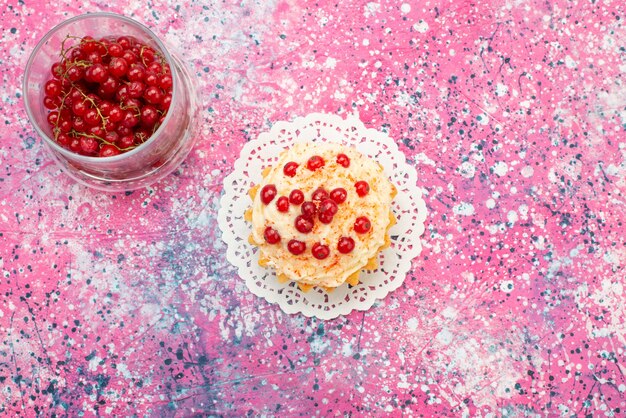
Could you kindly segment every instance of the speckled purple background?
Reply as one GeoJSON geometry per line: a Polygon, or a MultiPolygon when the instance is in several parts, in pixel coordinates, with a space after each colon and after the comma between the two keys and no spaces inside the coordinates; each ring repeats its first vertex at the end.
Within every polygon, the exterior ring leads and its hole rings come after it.
{"type": "Polygon", "coordinates": [[[7,416],[220,416],[398,416],[403,412],[416,416],[622,416],[626,410],[626,309],[625,305],[626,227],[626,11],[622,1],[574,1],[306,2],[276,1],[203,3],[69,2],[59,7],[42,1],[12,2],[2,8],[0,47],[1,99],[0,170],[0,415],[7,416]],[[372,309],[325,322],[285,313],[251,294],[226,260],[216,220],[222,185],[244,143],[279,121],[316,111],[344,114],[357,111],[366,126],[389,132],[416,167],[429,211],[423,251],[404,285],[372,309]],[[44,33],[65,18],[90,11],[117,11],[145,23],[186,56],[205,98],[198,144],[180,169],[150,189],[109,195],[73,183],[52,163],[26,117],[21,98],[22,72],[29,54],[44,33]]]}

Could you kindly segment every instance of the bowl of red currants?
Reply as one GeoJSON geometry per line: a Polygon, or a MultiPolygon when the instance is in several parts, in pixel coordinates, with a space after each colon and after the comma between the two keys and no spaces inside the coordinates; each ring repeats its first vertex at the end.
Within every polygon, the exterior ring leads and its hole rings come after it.
{"type": "Polygon", "coordinates": [[[94,13],[75,17],[63,22],[47,33],[34,49],[28,61],[24,76],[24,102],[29,119],[56,161],[66,173],[79,182],[93,188],[109,191],[131,190],[147,186],[169,174],[179,166],[193,147],[200,105],[196,87],[185,65],[149,28],[127,17],[110,13],[94,13]]]}

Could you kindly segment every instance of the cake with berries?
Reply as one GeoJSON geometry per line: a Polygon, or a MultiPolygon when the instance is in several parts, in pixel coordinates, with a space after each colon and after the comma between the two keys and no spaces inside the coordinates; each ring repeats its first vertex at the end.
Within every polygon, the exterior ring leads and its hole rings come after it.
{"type": "Polygon", "coordinates": [[[378,253],[389,245],[389,229],[396,221],[390,206],[397,190],[385,174],[381,165],[360,153],[354,148],[331,143],[302,142],[297,144],[281,153],[276,164],[263,170],[263,180],[249,191],[253,202],[244,216],[253,225],[249,241],[260,249],[259,265],[275,268],[279,281],[295,281],[305,291],[316,285],[329,291],[345,283],[358,285],[360,272],[364,269],[371,270],[377,268],[378,253]]]}

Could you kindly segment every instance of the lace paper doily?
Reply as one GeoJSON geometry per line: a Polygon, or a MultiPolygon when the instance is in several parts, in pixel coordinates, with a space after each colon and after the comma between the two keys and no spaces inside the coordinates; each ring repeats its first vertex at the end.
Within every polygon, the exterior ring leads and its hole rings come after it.
{"type": "Polygon", "coordinates": [[[224,180],[224,190],[218,215],[218,222],[227,246],[227,259],[234,265],[250,290],[256,295],[264,298],[271,303],[276,303],[287,313],[301,313],[307,316],[328,319],[347,314],[354,310],[367,310],[377,301],[401,285],[411,267],[411,260],[421,253],[420,237],[424,231],[426,209],[421,190],[416,184],[417,176],[415,168],[407,164],[404,155],[390,137],[384,133],[371,129],[367,129],[357,117],[351,115],[346,121],[337,115],[311,114],[290,122],[277,122],[272,128],[244,146],[239,159],[235,162],[234,171],[224,180]],[[330,293],[314,288],[305,293],[293,282],[279,284],[273,269],[260,267],[258,263],[258,249],[247,242],[252,226],[244,220],[244,211],[253,203],[248,194],[251,185],[261,182],[263,168],[276,163],[278,155],[292,144],[304,141],[336,142],[356,147],[361,153],[378,161],[399,191],[391,206],[398,222],[390,230],[391,246],[379,254],[379,268],[372,271],[362,271],[359,285],[352,287],[345,284],[330,293]]]}

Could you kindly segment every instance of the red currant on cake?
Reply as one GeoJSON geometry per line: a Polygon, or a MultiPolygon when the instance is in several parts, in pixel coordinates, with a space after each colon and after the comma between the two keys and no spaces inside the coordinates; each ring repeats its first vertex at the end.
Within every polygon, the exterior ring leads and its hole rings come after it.
{"type": "Polygon", "coordinates": [[[272,184],[268,184],[263,187],[261,191],[261,201],[266,205],[268,205],[275,197],[277,193],[276,187],[272,184]]]}
{"type": "Polygon", "coordinates": [[[338,242],[337,249],[339,252],[343,254],[347,254],[353,251],[355,244],[354,240],[350,237],[341,237],[338,242]]]}
{"type": "Polygon", "coordinates": [[[274,229],[270,227],[267,227],[264,232],[264,237],[266,242],[270,244],[275,244],[279,242],[280,242],[281,238],[278,232],[274,229]]]}
{"type": "Polygon", "coordinates": [[[338,206],[336,202],[334,200],[327,198],[321,202],[319,211],[321,212],[319,213],[329,213],[333,215],[337,214],[338,210],[338,206]]]}
{"type": "Polygon", "coordinates": [[[354,231],[360,234],[363,234],[367,233],[370,229],[371,228],[371,224],[368,218],[364,216],[363,216],[356,218],[354,225],[354,231]]]}
{"type": "Polygon", "coordinates": [[[293,239],[288,242],[288,243],[287,247],[290,253],[294,254],[295,255],[299,255],[303,253],[306,249],[306,245],[304,242],[293,239]]]}
{"type": "Polygon", "coordinates": [[[298,215],[295,220],[294,225],[296,229],[297,230],[302,233],[307,233],[311,232],[314,226],[314,223],[312,219],[303,215],[298,215]]]}
{"type": "Polygon", "coordinates": [[[303,192],[298,189],[292,190],[289,196],[289,202],[294,205],[299,205],[303,203],[304,201],[304,196],[303,192]]]}
{"type": "Polygon", "coordinates": [[[280,212],[284,212],[282,213],[288,212],[289,208],[289,200],[286,196],[282,196],[277,199],[276,203],[277,209],[280,212]]]}
{"type": "Polygon", "coordinates": [[[294,177],[296,174],[297,169],[299,165],[297,163],[293,162],[289,162],[285,164],[283,168],[283,172],[286,176],[290,177],[294,177]]]}
{"type": "Polygon", "coordinates": [[[368,183],[365,181],[360,180],[362,181],[357,181],[354,186],[355,186],[356,194],[357,192],[358,196],[362,197],[366,196],[369,192],[370,188],[368,183]]]}
{"type": "Polygon", "coordinates": [[[340,204],[344,202],[346,200],[347,196],[347,191],[343,188],[336,188],[331,191],[329,196],[335,203],[340,204]]]}
{"type": "Polygon", "coordinates": [[[301,207],[301,211],[302,215],[309,218],[313,218],[315,215],[317,211],[317,209],[316,205],[312,202],[307,201],[303,203],[301,207]]]}
{"type": "Polygon", "coordinates": [[[336,162],[340,165],[346,168],[348,168],[350,165],[350,160],[348,156],[345,154],[341,153],[337,155],[337,157],[336,162]]]}
{"type": "Polygon", "coordinates": [[[333,219],[333,215],[332,215],[329,213],[320,213],[318,217],[319,221],[324,224],[328,224],[332,223],[333,219]]]}
{"type": "Polygon", "coordinates": [[[329,247],[318,242],[313,245],[311,252],[314,257],[319,260],[322,260],[326,258],[330,255],[330,251],[329,247]]]}
{"type": "Polygon", "coordinates": [[[328,192],[322,187],[318,187],[313,193],[311,197],[312,201],[321,201],[327,198],[328,196],[328,192]]]}
{"type": "Polygon", "coordinates": [[[308,161],[307,162],[307,168],[312,171],[315,171],[319,169],[325,165],[325,162],[323,158],[317,155],[313,155],[315,156],[310,157],[308,161]]]}

